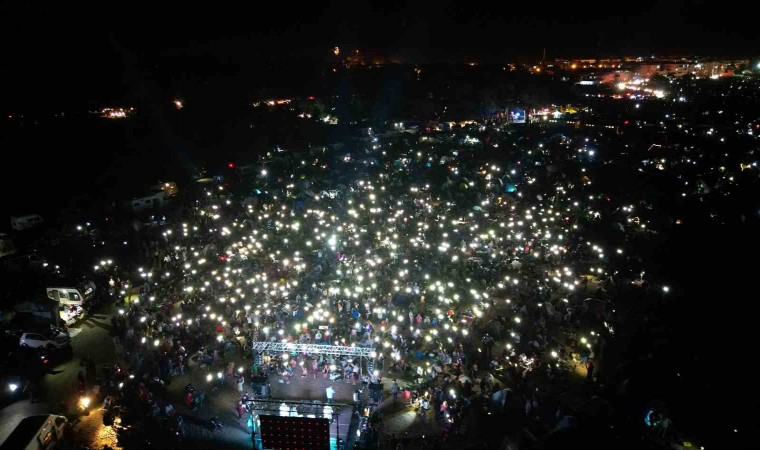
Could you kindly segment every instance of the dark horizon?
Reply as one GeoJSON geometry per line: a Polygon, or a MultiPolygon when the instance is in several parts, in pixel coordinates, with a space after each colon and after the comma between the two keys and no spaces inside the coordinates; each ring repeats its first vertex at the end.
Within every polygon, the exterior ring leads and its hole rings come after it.
{"type": "Polygon", "coordinates": [[[281,60],[311,61],[329,60],[333,46],[340,46],[346,51],[375,52],[411,63],[480,61],[501,63],[517,59],[539,60],[545,48],[547,59],[570,57],[675,55],[756,56],[757,33],[753,17],[738,10],[705,2],[656,0],[638,3],[634,6],[599,3],[582,5],[535,5],[521,2],[515,5],[484,6],[445,1],[432,3],[366,2],[321,6],[305,4],[291,9],[267,4],[265,8],[231,8],[214,12],[162,5],[162,9],[137,6],[129,9],[80,7],[67,5],[6,4],[0,9],[1,35],[5,44],[3,76],[13,82],[6,89],[33,85],[39,80],[64,83],[69,77],[119,77],[119,73],[134,67],[147,68],[177,60],[194,59],[243,66],[281,60]]]}

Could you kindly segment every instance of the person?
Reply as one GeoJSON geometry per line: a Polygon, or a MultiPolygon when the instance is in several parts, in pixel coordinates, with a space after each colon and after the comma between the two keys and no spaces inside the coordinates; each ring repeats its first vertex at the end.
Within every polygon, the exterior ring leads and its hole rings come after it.
{"type": "Polygon", "coordinates": [[[30,402],[30,403],[34,403],[35,399],[34,390],[34,383],[33,381],[27,380],[24,386],[23,391],[29,394],[30,402]]]}
{"type": "Polygon", "coordinates": [[[196,406],[192,392],[187,392],[185,396],[184,401],[187,407],[191,409],[195,409],[196,406]]]}
{"type": "Polygon", "coordinates": [[[85,379],[84,375],[80,370],[77,376],[77,390],[80,395],[84,394],[85,390],[85,379]]]}
{"type": "Polygon", "coordinates": [[[667,435],[668,428],[670,427],[671,421],[666,415],[659,424],[658,435],[663,438],[667,435]]]}
{"type": "Polygon", "coordinates": [[[397,379],[394,379],[391,386],[391,394],[394,402],[396,401],[399,393],[399,386],[396,380],[397,379]]]}
{"type": "Polygon", "coordinates": [[[343,380],[345,383],[349,383],[351,381],[352,367],[350,363],[344,367],[344,375],[343,380]]]}
{"type": "Polygon", "coordinates": [[[594,368],[594,363],[589,359],[586,363],[587,373],[586,380],[589,382],[593,382],[593,377],[595,366],[594,368]]]}
{"type": "Polygon", "coordinates": [[[249,415],[247,419],[246,423],[249,433],[253,434],[255,429],[254,428],[255,423],[253,417],[253,415],[249,415]]]}
{"type": "Polygon", "coordinates": [[[245,408],[242,402],[243,401],[239,401],[236,408],[239,418],[240,419],[241,419],[244,412],[245,412],[245,408]]]}
{"type": "Polygon", "coordinates": [[[428,399],[426,398],[428,397],[423,396],[421,401],[420,404],[420,413],[423,417],[427,418],[427,412],[430,408],[430,404],[428,399]]]}
{"type": "Polygon", "coordinates": [[[331,383],[326,389],[327,404],[333,404],[334,397],[335,391],[332,385],[331,383]]]}

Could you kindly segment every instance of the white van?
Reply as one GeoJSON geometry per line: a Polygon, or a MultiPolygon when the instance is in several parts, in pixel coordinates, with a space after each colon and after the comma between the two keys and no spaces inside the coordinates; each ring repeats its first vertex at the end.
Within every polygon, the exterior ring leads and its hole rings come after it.
{"type": "Polygon", "coordinates": [[[23,419],[0,446],[0,450],[51,450],[61,448],[65,443],[66,437],[64,436],[65,430],[69,425],[66,417],[55,415],[34,415],[23,419]]]}
{"type": "Polygon", "coordinates": [[[80,287],[51,287],[47,288],[47,296],[52,299],[57,301],[62,305],[82,305],[94,295],[94,285],[91,287],[88,286],[93,282],[87,282],[86,284],[80,287]]]}
{"type": "Polygon", "coordinates": [[[68,325],[72,324],[84,314],[85,305],[95,296],[96,287],[93,281],[85,280],[72,287],[48,287],[46,290],[47,297],[58,302],[58,308],[60,320],[68,325]]]}
{"type": "Polygon", "coordinates": [[[11,216],[11,226],[13,230],[18,231],[24,230],[30,228],[37,226],[43,223],[44,219],[40,216],[35,214],[36,215],[11,216]]]}
{"type": "Polygon", "coordinates": [[[169,197],[165,191],[159,191],[161,192],[154,193],[141,198],[136,198],[126,204],[133,212],[140,212],[145,210],[162,208],[168,204],[169,197]]]}

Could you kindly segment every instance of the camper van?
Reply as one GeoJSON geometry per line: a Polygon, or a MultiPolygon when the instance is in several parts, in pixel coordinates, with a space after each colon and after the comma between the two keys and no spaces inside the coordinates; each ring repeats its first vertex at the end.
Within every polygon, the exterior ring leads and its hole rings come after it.
{"type": "Polygon", "coordinates": [[[83,305],[89,301],[94,297],[96,289],[94,282],[87,280],[82,280],[74,286],[64,287],[48,287],[46,291],[48,297],[59,302],[62,305],[83,305]]]}
{"type": "Polygon", "coordinates": [[[89,302],[94,298],[96,291],[96,286],[92,281],[84,280],[68,287],[49,287],[46,289],[47,297],[58,302],[58,308],[60,319],[64,324],[71,325],[85,313],[85,309],[89,306],[89,302]]]}
{"type": "Polygon", "coordinates": [[[59,302],[62,305],[73,305],[84,306],[95,297],[96,289],[95,283],[89,280],[83,279],[68,283],[62,285],[65,287],[47,287],[46,292],[48,297],[59,302]]]}
{"type": "Polygon", "coordinates": [[[150,209],[156,209],[161,208],[167,205],[169,197],[165,191],[161,191],[144,197],[134,199],[126,204],[134,212],[139,212],[150,209]]]}
{"type": "Polygon", "coordinates": [[[22,216],[11,216],[11,226],[13,230],[18,231],[25,230],[42,224],[44,220],[41,216],[37,215],[26,215],[22,216]]]}
{"type": "Polygon", "coordinates": [[[52,415],[34,415],[23,419],[0,446],[0,450],[51,450],[60,448],[64,446],[66,439],[65,433],[66,429],[69,425],[67,420],[64,416],[52,415]]]}

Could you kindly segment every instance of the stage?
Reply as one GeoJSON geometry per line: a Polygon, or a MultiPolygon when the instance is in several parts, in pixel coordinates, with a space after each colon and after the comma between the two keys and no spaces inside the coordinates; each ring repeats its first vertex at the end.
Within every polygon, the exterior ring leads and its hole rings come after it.
{"type": "MultiPolygon", "coordinates": [[[[308,438],[319,430],[322,420],[329,420],[329,448],[337,450],[338,437],[341,442],[341,448],[345,448],[344,443],[349,442],[349,433],[352,429],[352,420],[354,420],[353,429],[355,430],[358,423],[353,412],[354,406],[344,404],[336,404],[330,405],[321,401],[311,401],[307,400],[299,401],[280,399],[260,399],[249,402],[249,407],[253,416],[260,419],[255,425],[256,433],[256,449],[263,449],[271,448],[262,446],[262,437],[268,433],[266,427],[285,426],[276,424],[291,423],[291,427],[286,431],[277,429],[276,436],[290,434],[296,436],[303,435],[308,438]],[[274,420],[268,419],[261,420],[260,416],[274,416],[274,420]],[[289,417],[297,420],[286,421],[289,417]]],[[[303,445],[293,447],[303,448],[303,445]]],[[[270,436],[273,430],[269,430],[270,436]]]]}

